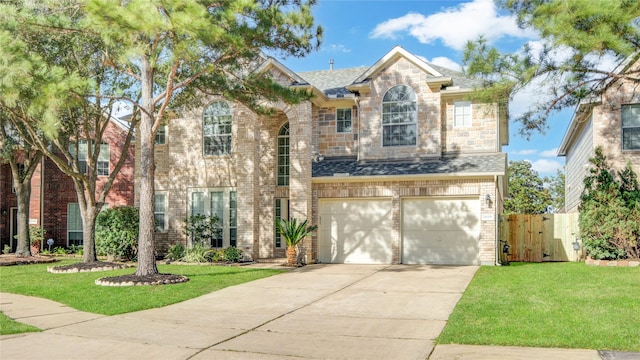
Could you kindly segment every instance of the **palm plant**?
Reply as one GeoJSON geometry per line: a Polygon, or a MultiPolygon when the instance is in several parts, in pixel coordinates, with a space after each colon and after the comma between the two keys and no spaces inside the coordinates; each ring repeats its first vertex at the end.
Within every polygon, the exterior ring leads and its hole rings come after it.
{"type": "Polygon", "coordinates": [[[308,225],[308,220],[304,220],[298,224],[298,220],[294,218],[290,220],[282,219],[278,219],[276,223],[277,228],[281,235],[285,240],[287,245],[287,249],[286,253],[287,257],[287,266],[295,266],[298,252],[299,252],[298,245],[303,239],[317,229],[317,225],[308,225]]]}

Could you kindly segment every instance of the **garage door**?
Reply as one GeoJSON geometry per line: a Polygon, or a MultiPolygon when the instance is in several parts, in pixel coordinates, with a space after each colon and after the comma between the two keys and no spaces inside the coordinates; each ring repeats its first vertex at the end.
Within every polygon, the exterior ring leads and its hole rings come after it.
{"type": "Polygon", "coordinates": [[[392,226],[391,215],[391,199],[344,199],[342,200],[319,200],[319,261],[327,263],[387,264],[392,262],[391,239],[392,226]]]}
{"type": "Polygon", "coordinates": [[[478,199],[436,199],[411,198],[402,200],[402,262],[406,264],[448,264],[475,265],[479,264],[480,208],[480,203],[478,199]]]}

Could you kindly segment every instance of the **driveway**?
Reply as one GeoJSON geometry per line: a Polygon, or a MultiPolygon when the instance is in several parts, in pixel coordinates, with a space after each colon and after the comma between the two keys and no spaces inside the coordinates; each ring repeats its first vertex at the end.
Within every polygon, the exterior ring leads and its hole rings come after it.
{"type": "Polygon", "coordinates": [[[21,317],[11,313],[13,304],[21,301],[9,294],[2,294],[2,310],[21,321],[50,329],[45,332],[3,337],[0,343],[1,359],[212,359],[280,359],[284,357],[312,359],[425,359],[433,349],[433,341],[442,330],[449,315],[478,267],[383,265],[312,265],[279,275],[228,288],[167,307],[108,317],[74,313],[62,317],[53,310],[48,315],[29,312],[29,316],[21,317]],[[52,322],[52,318],[62,318],[60,323],[52,322]]]}

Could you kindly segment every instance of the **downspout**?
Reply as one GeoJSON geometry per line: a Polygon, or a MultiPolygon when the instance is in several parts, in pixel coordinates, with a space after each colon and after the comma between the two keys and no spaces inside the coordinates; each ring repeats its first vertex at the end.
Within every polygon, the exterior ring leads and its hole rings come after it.
{"type": "Polygon", "coordinates": [[[360,133],[361,126],[360,115],[360,110],[359,99],[356,94],[356,97],[354,97],[354,103],[356,107],[357,111],[358,130],[357,131],[357,161],[361,160],[360,159],[361,138],[360,133]]]}
{"type": "MultiPolygon", "coordinates": [[[[44,183],[45,175],[45,160],[46,156],[42,155],[41,160],[41,167],[40,174],[41,178],[40,191],[40,226],[43,230],[44,228],[44,197],[45,191],[44,187],[45,181],[44,183]]],[[[45,240],[44,240],[42,241],[41,242],[41,248],[40,250],[42,251],[44,246],[45,240]]]]}
{"type": "MultiPolygon", "coordinates": [[[[498,212],[497,206],[494,207],[495,225],[495,243],[496,259],[495,264],[501,266],[502,264],[500,261],[500,254],[501,250],[500,241],[500,218],[498,212]]],[[[494,184],[496,184],[496,198],[494,202],[497,205],[498,203],[499,196],[500,191],[498,187],[498,176],[494,174],[494,184]]]]}

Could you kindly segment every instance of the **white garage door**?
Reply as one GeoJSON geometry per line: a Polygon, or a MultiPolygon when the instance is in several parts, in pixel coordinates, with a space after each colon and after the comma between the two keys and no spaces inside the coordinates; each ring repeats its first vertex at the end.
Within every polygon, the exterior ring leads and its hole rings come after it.
{"type": "Polygon", "coordinates": [[[391,239],[392,226],[391,215],[391,199],[347,199],[335,200],[319,200],[319,261],[326,263],[388,264],[392,262],[391,239]]]}
{"type": "Polygon", "coordinates": [[[402,262],[406,264],[446,264],[475,265],[479,264],[480,208],[480,203],[478,199],[428,199],[411,198],[402,200],[402,262]]]}

